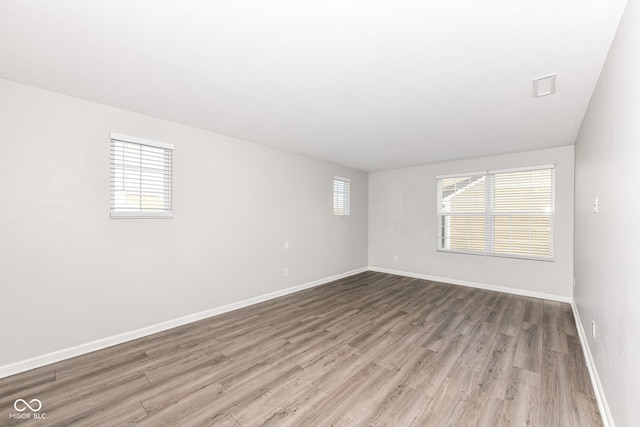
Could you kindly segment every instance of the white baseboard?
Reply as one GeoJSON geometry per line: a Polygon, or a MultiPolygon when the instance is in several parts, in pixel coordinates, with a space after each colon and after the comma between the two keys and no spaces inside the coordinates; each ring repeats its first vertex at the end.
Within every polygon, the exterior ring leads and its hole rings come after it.
{"type": "Polygon", "coordinates": [[[493,291],[508,293],[518,295],[568,303],[572,303],[573,301],[572,297],[560,295],[514,288],[493,285],[456,279],[440,277],[416,273],[388,269],[369,266],[368,270],[372,271],[385,273],[421,279],[464,286],[493,291]]]}
{"type": "Polygon", "coordinates": [[[102,349],[190,323],[210,317],[245,307],[306,289],[314,287],[367,271],[367,267],[354,270],[266,294],[238,302],[181,317],[132,331],[93,341],[69,348],[34,357],[29,359],[2,366],[0,366],[0,379],[16,374],[102,349]]]}
{"type": "Polygon", "coordinates": [[[615,427],[611,412],[604,393],[590,349],[587,343],[587,336],[584,330],[575,301],[571,304],[577,329],[582,347],[583,352],[588,370],[603,423],[604,427],[615,427]]]}

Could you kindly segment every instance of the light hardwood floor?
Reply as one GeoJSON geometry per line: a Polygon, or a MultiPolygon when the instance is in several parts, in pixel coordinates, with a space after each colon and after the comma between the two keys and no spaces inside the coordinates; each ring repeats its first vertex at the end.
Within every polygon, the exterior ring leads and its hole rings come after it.
{"type": "Polygon", "coordinates": [[[141,425],[146,426],[358,426],[362,425],[389,426],[601,426],[601,422],[570,306],[566,304],[372,272],[367,272],[338,281],[0,380],[0,425],[95,426],[141,425]],[[41,399],[46,420],[35,421],[10,419],[15,399],[41,399]]]}

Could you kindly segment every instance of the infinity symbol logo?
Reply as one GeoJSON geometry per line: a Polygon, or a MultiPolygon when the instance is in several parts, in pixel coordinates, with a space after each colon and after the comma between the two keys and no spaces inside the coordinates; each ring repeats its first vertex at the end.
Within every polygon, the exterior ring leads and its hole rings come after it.
{"type": "Polygon", "coordinates": [[[24,411],[28,408],[29,409],[33,412],[37,412],[41,410],[42,406],[41,400],[37,399],[33,399],[28,403],[23,399],[17,399],[14,403],[14,409],[19,412],[23,412],[24,411]],[[35,405],[34,406],[38,405],[35,407],[31,406],[30,403],[35,405]],[[18,407],[21,402],[22,406],[18,407]]]}

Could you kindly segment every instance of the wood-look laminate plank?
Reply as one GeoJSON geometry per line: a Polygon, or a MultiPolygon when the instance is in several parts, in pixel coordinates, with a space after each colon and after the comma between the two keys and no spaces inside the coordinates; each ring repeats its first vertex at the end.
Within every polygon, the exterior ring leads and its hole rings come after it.
{"type": "Polygon", "coordinates": [[[380,340],[373,342],[361,348],[357,349],[356,355],[358,356],[357,364],[365,364],[374,362],[374,361],[385,357],[394,346],[397,339],[396,335],[389,333],[380,337],[380,340]]]}
{"type": "Polygon", "coordinates": [[[475,328],[468,334],[470,337],[464,352],[460,357],[458,362],[460,367],[469,367],[478,372],[482,369],[490,351],[497,333],[497,329],[493,323],[483,322],[477,324],[475,328]]]}
{"type": "Polygon", "coordinates": [[[504,400],[509,383],[515,355],[517,343],[516,337],[511,336],[498,333],[495,338],[487,359],[483,367],[480,372],[480,376],[478,380],[478,386],[484,392],[500,399],[504,400]]]}
{"type": "Polygon", "coordinates": [[[527,301],[527,297],[516,296],[514,295],[510,300],[504,312],[504,314],[500,321],[500,326],[498,330],[499,333],[512,336],[516,336],[520,331],[520,325],[522,324],[525,312],[527,301]]]}
{"type": "Polygon", "coordinates": [[[571,387],[569,383],[568,366],[567,358],[565,354],[550,350],[543,351],[543,359],[541,375],[540,394],[541,407],[540,412],[539,424],[546,427],[557,426],[572,426],[572,398],[571,387]]]}
{"type": "Polygon", "coordinates": [[[425,378],[429,378],[429,387],[424,384],[418,386],[425,387],[429,396],[434,397],[441,392],[441,388],[452,371],[457,368],[459,358],[463,353],[468,344],[470,337],[463,334],[459,334],[446,340],[442,347],[436,352],[435,363],[432,364],[435,369],[429,375],[425,375],[425,378]]]}
{"type": "Polygon", "coordinates": [[[417,346],[404,353],[402,358],[392,365],[389,371],[393,372],[398,384],[410,389],[420,389],[423,391],[431,386],[431,381],[437,370],[438,366],[437,362],[438,358],[438,354],[430,350],[423,347],[417,346]]]}
{"type": "Polygon", "coordinates": [[[264,347],[275,341],[279,342],[283,344],[290,341],[283,337],[279,331],[269,326],[265,326],[245,333],[241,335],[228,340],[221,345],[216,347],[217,350],[229,358],[233,358],[264,347]]]}
{"type": "Polygon", "coordinates": [[[425,302],[423,306],[414,310],[410,312],[411,314],[406,317],[406,321],[405,330],[412,327],[421,328],[428,328],[434,325],[433,317],[435,313],[439,312],[440,310],[444,311],[445,307],[443,306],[439,309],[436,305],[429,302],[425,302]]]}
{"type": "Polygon", "coordinates": [[[520,335],[518,341],[513,365],[519,368],[526,369],[533,372],[540,373],[542,357],[542,338],[543,340],[542,328],[540,325],[522,322],[520,335]]]}
{"type": "Polygon", "coordinates": [[[116,426],[123,427],[136,425],[148,415],[140,401],[127,406],[119,405],[113,405],[110,407],[92,412],[82,419],[82,424],[88,427],[104,427],[104,419],[108,419],[110,424],[116,426]]]}
{"type": "Polygon", "coordinates": [[[435,395],[427,407],[417,418],[415,425],[424,426],[440,426],[447,427],[456,425],[456,421],[461,415],[463,410],[464,402],[456,392],[447,389],[440,392],[435,395]]]}
{"type": "Polygon", "coordinates": [[[463,317],[456,327],[450,332],[453,334],[459,334],[472,335],[474,330],[476,329],[481,322],[479,318],[473,313],[469,314],[461,313],[463,317]]]}
{"type": "Polygon", "coordinates": [[[424,332],[416,329],[412,333],[401,336],[394,334],[389,334],[389,339],[393,340],[392,344],[372,359],[373,362],[390,370],[406,367],[406,358],[417,352],[421,354],[430,353],[434,354],[436,353],[423,347],[418,344],[424,332]]]}
{"type": "Polygon", "coordinates": [[[568,352],[566,333],[564,327],[564,322],[561,303],[553,301],[544,301],[543,316],[543,344],[544,348],[553,351],[564,353],[568,352]]]}
{"type": "Polygon", "coordinates": [[[591,383],[590,378],[578,336],[572,335],[568,335],[567,338],[569,352],[567,356],[567,360],[569,379],[569,384],[571,385],[571,389],[583,395],[589,396],[593,396],[593,387],[591,383]]]}
{"type": "Polygon", "coordinates": [[[339,384],[323,383],[318,387],[326,393],[328,397],[309,413],[308,417],[305,417],[305,422],[309,425],[330,425],[340,422],[345,422],[343,416],[354,404],[358,400],[360,395],[370,388],[374,383],[378,382],[387,377],[389,371],[374,364],[369,363],[354,371],[353,374],[342,380],[339,384]]]}
{"type": "Polygon", "coordinates": [[[76,365],[67,367],[63,369],[56,369],[56,379],[62,381],[68,378],[93,378],[102,374],[109,374],[115,369],[128,367],[134,364],[142,363],[143,364],[149,360],[149,356],[142,350],[125,354],[120,357],[113,355],[101,360],[91,361],[80,363],[76,365]]]}
{"type": "Polygon", "coordinates": [[[459,296],[463,298],[458,298],[460,301],[456,305],[456,311],[469,314],[474,313],[474,318],[477,314],[477,311],[487,304],[487,302],[492,296],[492,292],[487,292],[487,291],[475,288],[464,288],[467,290],[467,294],[460,293],[459,296]]]}
{"type": "Polygon", "coordinates": [[[459,337],[460,333],[454,333],[466,315],[451,310],[444,318],[430,329],[428,333],[423,336],[423,341],[419,344],[436,352],[451,338],[452,335],[459,337]]]}
{"type": "Polygon", "coordinates": [[[502,405],[500,417],[500,424],[510,426],[534,426],[538,424],[539,397],[540,383],[540,374],[524,369],[514,367],[511,372],[510,382],[504,400],[506,404],[502,405]]]}
{"type": "Polygon", "coordinates": [[[31,389],[38,386],[52,382],[56,380],[56,374],[54,369],[42,369],[35,369],[0,380],[0,399],[19,394],[21,391],[31,389]]]}
{"type": "Polygon", "coordinates": [[[417,311],[422,311],[429,306],[436,306],[433,302],[434,297],[440,292],[438,288],[430,283],[432,282],[422,281],[422,285],[418,287],[414,284],[412,287],[413,291],[411,300],[405,305],[404,310],[408,313],[413,313],[417,311]]]}
{"type": "Polygon", "coordinates": [[[504,401],[486,393],[480,390],[480,388],[476,388],[473,392],[464,402],[460,412],[456,414],[457,418],[451,420],[451,425],[458,426],[491,427],[501,426],[501,413],[504,405],[504,401]]]}
{"type": "Polygon", "coordinates": [[[587,395],[578,392],[573,394],[572,415],[573,426],[579,427],[582,426],[588,426],[599,427],[603,426],[602,419],[598,410],[598,406],[595,398],[591,392],[587,395]]]}
{"type": "Polygon", "coordinates": [[[172,359],[167,361],[160,361],[147,367],[143,367],[142,371],[150,382],[156,382],[162,379],[171,378],[184,374],[191,371],[202,369],[220,368],[226,364],[230,364],[230,359],[224,355],[219,353],[210,353],[203,352],[176,359],[172,359]]]}
{"type": "Polygon", "coordinates": [[[415,422],[416,415],[424,412],[431,402],[431,398],[421,391],[414,390],[398,383],[394,388],[389,389],[387,395],[375,405],[369,415],[360,422],[361,425],[376,426],[408,426],[415,422]]]}
{"type": "Polygon", "coordinates": [[[215,398],[219,395],[228,393],[228,390],[224,388],[221,384],[212,380],[210,376],[201,374],[190,381],[178,384],[169,389],[164,389],[162,393],[150,393],[146,396],[140,396],[141,402],[146,411],[152,415],[170,406],[180,403],[182,407],[189,402],[186,398],[194,399],[198,399],[197,394],[203,393],[210,398],[215,398]]]}
{"type": "Polygon", "coordinates": [[[116,363],[117,370],[113,371],[103,372],[94,376],[88,375],[83,375],[76,378],[70,377],[63,379],[45,383],[35,386],[29,389],[25,389],[15,394],[9,395],[0,399],[0,407],[10,407],[15,400],[27,396],[36,396],[48,408],[64,407],[71,399],[74,402],[87,396],[90,396],[102,390],[110,390],[131,379],[142,380],[148,382],[141,373],[134,369],[116,363]]]}
{"type": "Polygon", "coordinates": [[[337,385],[353,374],[353,369],[357,367],[360,357],[356,354],[357,349],[342,343],[328,351],[322,356],[309,365],[304,367],[306,380],[323,390],[328,390],[333,386],[337,385]]]}
{"type": "Polygon", "coordinates": [[[315,386],[311,386],[302,390],[302,392],[292,394],[289,394],[290,398],[280,406],[266,416],[256,424],[261,426],[294,427],[304,425],[307,414],[316,409],[319,403],[328,400],[328,395],[315,386]]]}
{"type": "Polygon", "coordinates": [[[523,321],[531,324],[542,325],[543,323],[543,316],[544,300],[535,298],[527,298],[527,301],[523,321]]]}
{"type": "Polygon", "coordinates": [[[502,293],[498,293],[492,305],[489,313],[486,320],[489,323],[499,324],[500,321],[504,315],[506,307],[508,306],[509,302],[513,297],[512,295],[502,293]]]}
{"type": "Polygon", "coordinates": [[[478,381],[480,373],[468,367],[457,367],[451,370],[445,380],[442,384],[438,391],[440,393],[445,392],[452,396],[456,396],[456,400],[468,400],[468,398],[478,387],[478,381]]]}
{"type": "MultiPolygon", "coordinates": [[[[46,426],[59,427],[74,425],[86,425],[95,413],[102,410],[106,407],[116,407],[120,409],[120,400],[123,394],[133,390],[138,390],[147,385],[149,381],[143,376],[137,376],[103,386],[98,385],[94,388],[84,390],[78,394],[71,392],[61,393],[54,391],[37,395],[43,406],[43,410],[47,415],[46,426]]],[[[10,422],[6,425],[24,425],[20,419],[15,423],[10,422]]],[[[44,424],[36,421],[34,425],[40,425],[44,424]]]]}
{"type": "Polygon", "coordinates": [[[288,360],[270,359],[266,359],[249,366],[245,369],[234,372],[226,376],[219,381],[225,388],[231,391],[237,388],[258,387],[263,386],[265,382],[272,378],[287,374],[296,371],[300,371],[303,369],[296,364],[288,360]]]}
{"type": "Polygon", "coordinates": [[[357,396],[349,396],[350,403],[341,415],[341,418],[352,425],[356,425],[374,413],[376,409],[392,391],[396,389],[397,384],[397,380],[394,380],[394,372],[382,368],[379,375],[374,376],[374,381],[368,383],[357,396]]]}
{"type": "Polygon", "coordinates": [[[562,303],[561,307],[563,316],[563,320],[564,330],[567,335],[572,336],[578,336],[577,327],[576,329],[574,314],[573,316],[573,311],[570,305],[566,303],[562,303]]]}
{"type": "Polygon", "coordinates": [[[280,370],[275,374],[267,376],[267,382],[260,384],[256,387],[257,381],[247,382],[237,388],[232,392],[223,387],[219,389],[219,385],[214,384],[189,395],[180,400],[176,405],[177,417],[179,420],[179,425],[211,425],[218,419],[224,416],[231,416],[231,411],[257,399],[269,389],[275,381],[287,378],[292,372],[291,368],[290,370],[280,370]]]}
{"type": "Polygon", "coordinates": [[[320,359],[331,353],[334,348],[347,347],[354,353],[357,349],[347,345],[339,338],[339,334],[324,330],[310,337],[304,341],[296,343],[289,346],[288,355],[288,359],[302,367],[306,368],[320,359]]]}
{"type": "Polygon", "coordinates": [[[218,383],[210,383],[198,388],[183,396],[174,395],[172,400],[166,402],[163,396],[159,396],[157,400],[151,400],[143,402],[149,415],[141,420],[141,424],[150,426],[161,425],[172,425],[176,426],[191,425],[238,425],[225,411],[217,409],[224,404],[228,404],[232,398],[240,399],[240,396],[233,396],[218,383]]]}
{"type": "Polygon", "coordinates": [[[189,426],[321,425],[428,426],[602,426],[570,306],[562,303],[373,272],[367,272],[200,321],[4,379],[0,383],[0,424],[27,426],[85,426],[100,425],[189,426]],[[48,417],[40,422],[8,419],[16,398],[41,398],[48,417]]]}
{"type": "Polygon", "coordinates": [[[270,386],[266,388],[264,392],[252,400],[244,402],[242,404],[231,409],[229,413],[240,425],[256,425],[260,420],[264,418],[276,408],[281,406],[289,400],[291,395],[310,390],[315,387],[303,379],[304,373],[300,370],[292,370],[285,376],[279,377],[277,381],[272,382],[270,386]]]}
{"type": "MultiPolygon", "coordinates": [[[[268,325],[265,325],[261,318],[260,318],[246,324],[240,325],[237,328],[229,327],[222,330],[214,330],[212,334],[215,339],[220,343],[227,344],[236,341],[240,337],[251,334],[255,335],[257,334],[261,336],[268,334],[276,334],[276,329],[268,325]]],[[[308,316],[301,320],[297,320],[298,323],[303,324],[312,320],[313,319],[308,316]]],[[[250,341],[250,337],[249,339],[246,341],[250,341]]]]}

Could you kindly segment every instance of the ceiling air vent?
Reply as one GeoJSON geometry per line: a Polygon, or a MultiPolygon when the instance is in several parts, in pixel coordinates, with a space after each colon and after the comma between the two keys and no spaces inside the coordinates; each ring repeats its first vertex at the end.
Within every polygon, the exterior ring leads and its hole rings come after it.
{"type": "Polygon", "coordinates": [[[539,97],[547,95],[554,94],[555,90],[556,74],[553,74],[545,76],[539,78],[533,79],[533,97],[539,97]]]}

